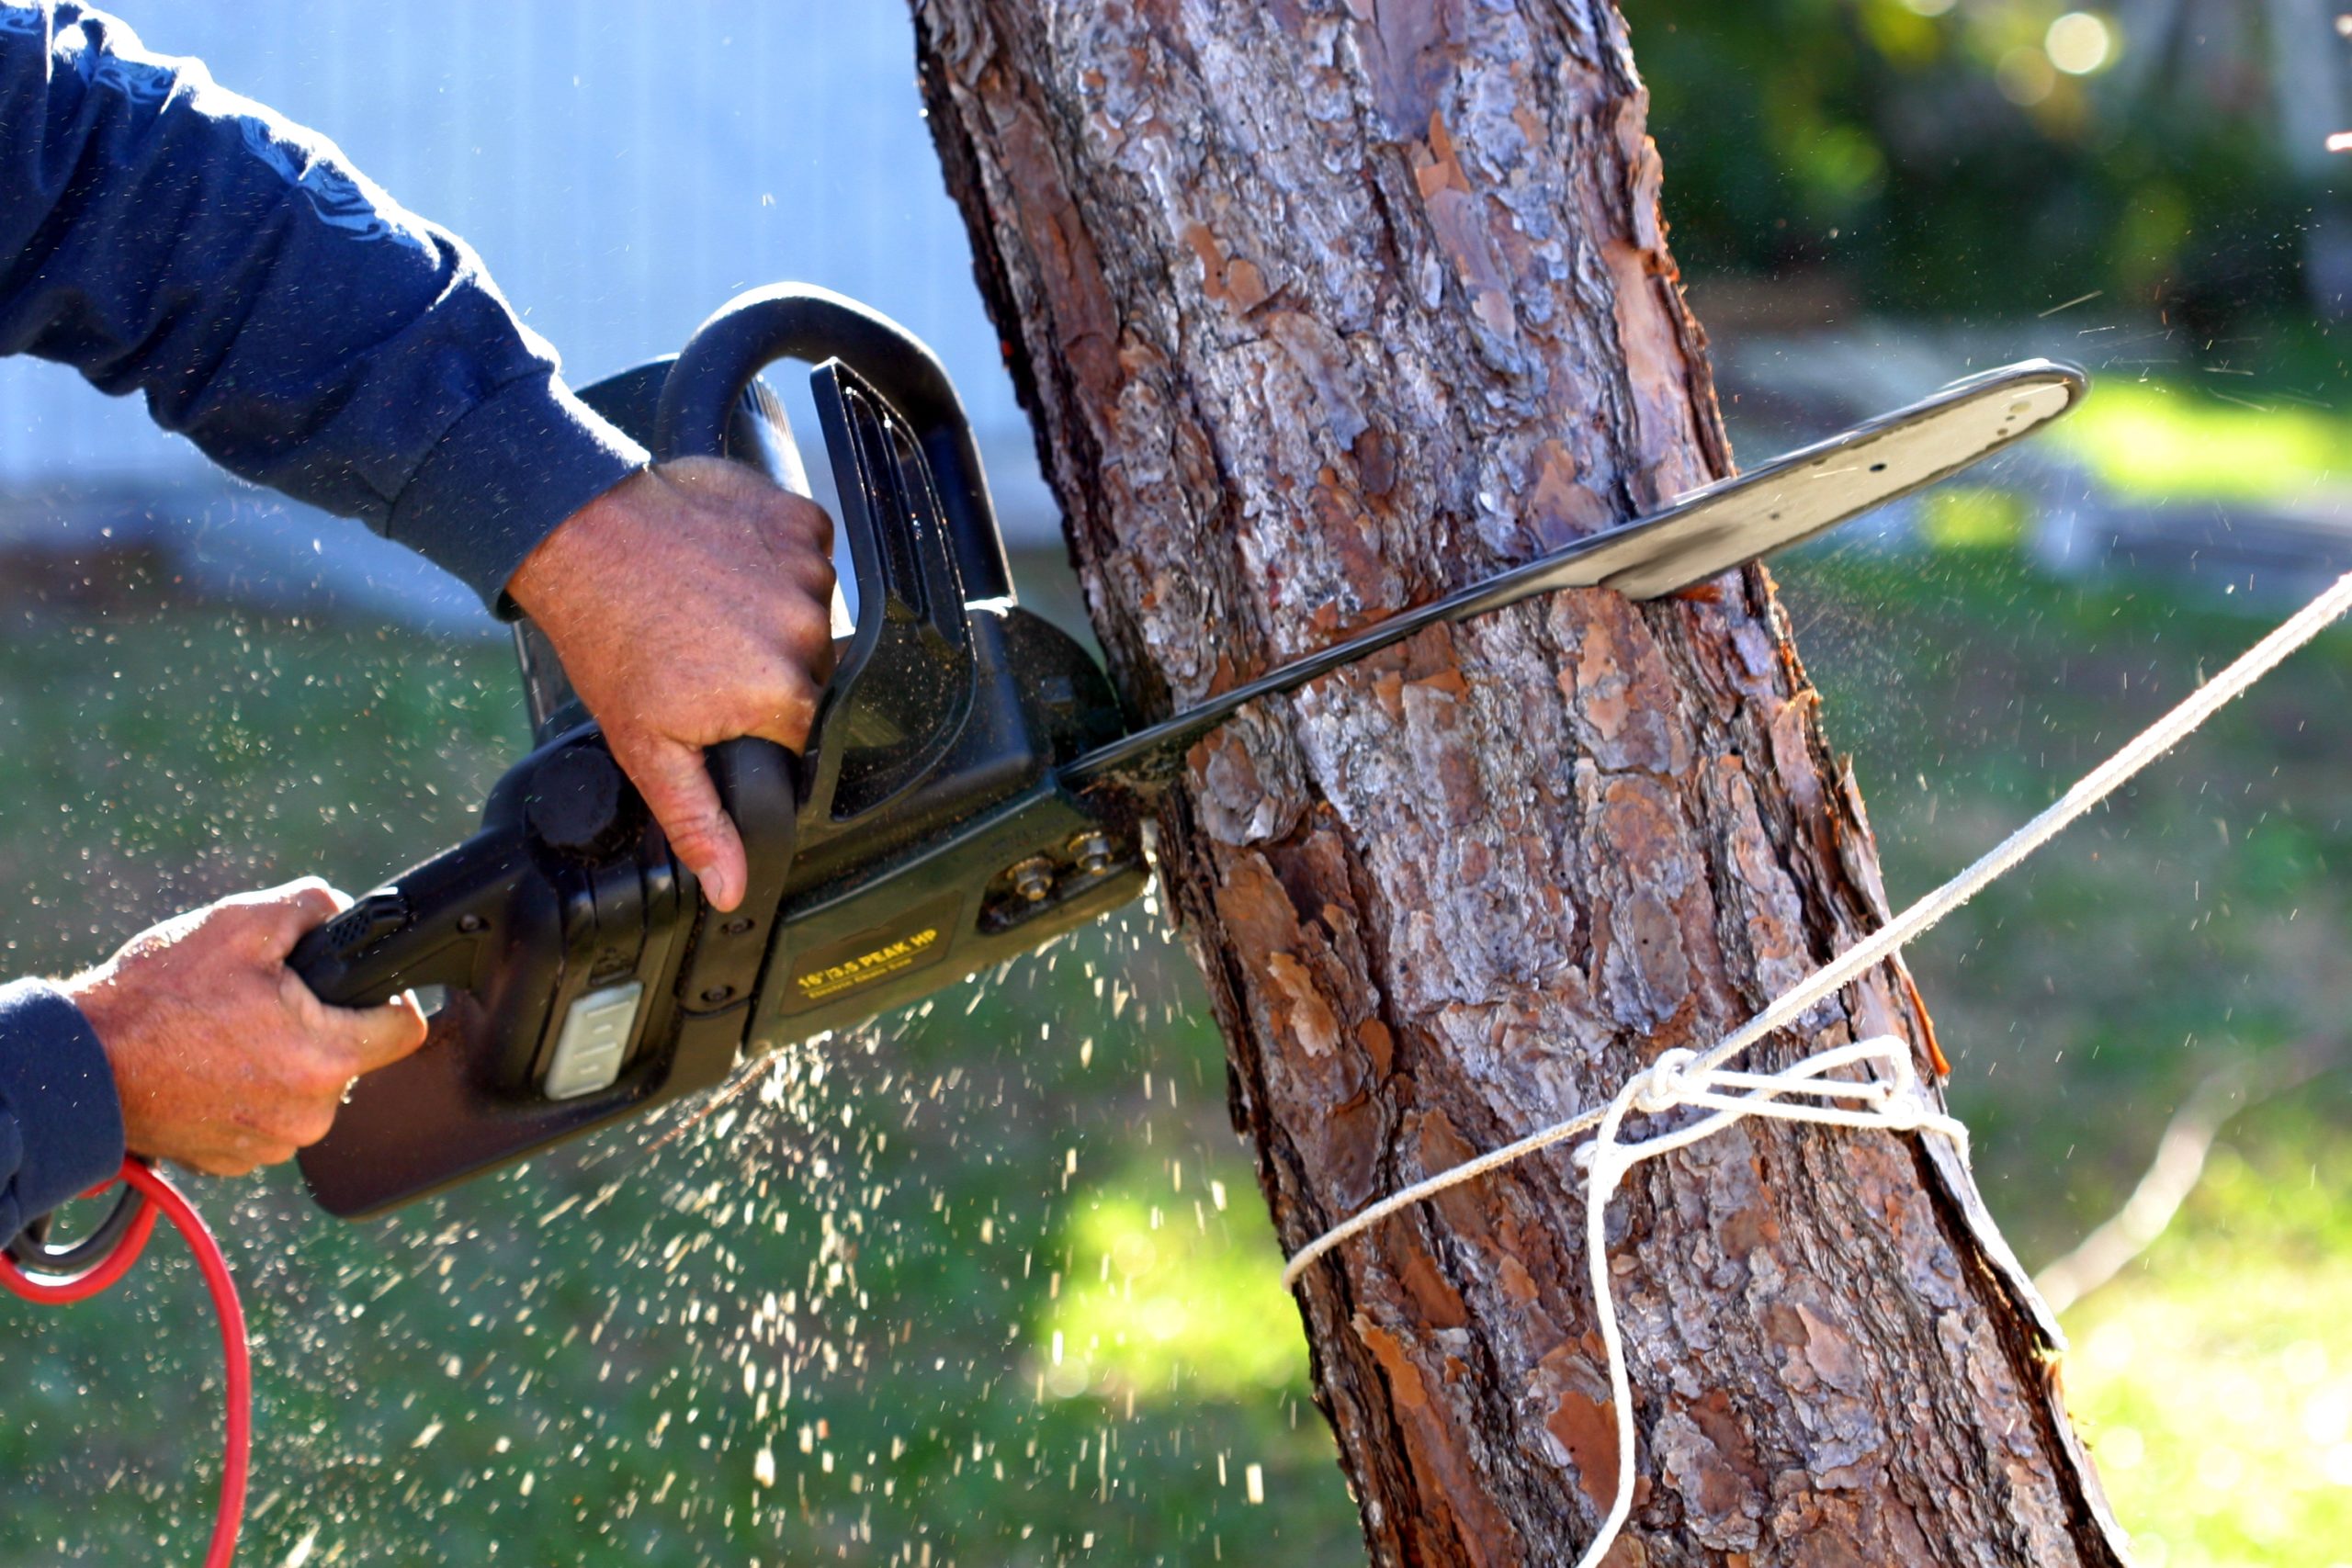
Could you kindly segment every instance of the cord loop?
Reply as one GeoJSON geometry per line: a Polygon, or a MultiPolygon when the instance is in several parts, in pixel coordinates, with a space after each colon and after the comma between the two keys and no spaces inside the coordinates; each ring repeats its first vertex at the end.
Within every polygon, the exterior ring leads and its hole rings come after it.
{"type": "Polygon", "coordinates": [[[1692,1091],[1690,1083],[1690,1070],[1700,1061],[1697,1051],[1687,1048],[1672,1048],[1661,1054],[1645,1071],[1638,1075],[1628,1084],[1633,1107],[1646,1115],[1657,1116],[1690,1101],[1692,1091]]]}

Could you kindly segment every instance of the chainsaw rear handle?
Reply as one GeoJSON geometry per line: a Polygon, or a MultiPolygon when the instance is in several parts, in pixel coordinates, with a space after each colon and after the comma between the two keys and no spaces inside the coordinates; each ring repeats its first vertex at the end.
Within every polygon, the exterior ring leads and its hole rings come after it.
{"type": "Polygon", "coordinates": [[[477,954],[486,938],[494,943],[507,924],[507,910],[529,865],[513,834],[485,832],[410,870],[390,885],[369,893],[299,940],[286,962],[322,1001],[336,1007],[372,1007],[410,989],[431,985],[467,989],[475,980],[477,954]]]}

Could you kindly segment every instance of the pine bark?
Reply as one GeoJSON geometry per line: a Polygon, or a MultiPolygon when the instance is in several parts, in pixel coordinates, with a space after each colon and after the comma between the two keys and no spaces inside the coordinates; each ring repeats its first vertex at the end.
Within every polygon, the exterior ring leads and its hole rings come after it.
{"type": "MultiPolygon", "coordinates": [[[[1731,469],[1701,331],[1685,308],[1659,214],[1660,170],[1622,17],[1607,0],[913,0],[922,85],[936,141],[1115,676],[1140,715],[1158,716],[1507,563],[1611,524],[1731,469]]],[[[1159,865],[1227,1037],[1232,1109],[1287,1249],[1397,1187],[1599,1101],[1662,1049],[1707,1043],[1886,916],[1873,841],[1850,772],[1832,752],[1768,575],[1751,568],[1686,601],[1645,605],[1576,591],[1419,637],[1238,720],[1196,750],[1163,814],[1159,865]]],[[[1641,1487],[1618,1563],[2116,1563],[2121,1550],[2058,1398],[2053,1337],[1957,1163],[1909,1139],[1753,1124],[1637,1171],[1611,1213],[1611,1252],[1636,1394],[1641,1487]]],[[[1572,1561],[1611,1499],[1616,1438],[1583,1263],[1577,1173],[1555,1153],[1485,1179],[1349,1245],[1301,1282],[1316,1382],[1376,1562],[1491,1564],[1572,1561]]],[[[1880,1032],[1930,1038],[1908,978],[1890,968],[1815,1012],[1781,1058],[1880,1032]]]]}

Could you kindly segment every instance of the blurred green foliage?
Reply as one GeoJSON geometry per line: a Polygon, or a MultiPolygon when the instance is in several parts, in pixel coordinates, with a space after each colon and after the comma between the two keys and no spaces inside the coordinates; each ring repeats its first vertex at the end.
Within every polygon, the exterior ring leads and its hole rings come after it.
{"type": "MultiPolygon", "coordinates": [[[[2049,848],[1951,917],[1908,956],[1955,1067],[1952,1102],[1976,1132],[1975,1163],[1996,1213],[2029,1261],[2053,1257],[2120,1208],[2145,1167],[2165,1119],[2197,1084],[2222,1068],[2321,1047],[2352,1068],[2342,1021],[2352,1014],[2352,900],[2335,869],[2352,860],[2352,739],[2334,719],[2352,698],[2352,633],[2337,629],[2303,651],[2049,848]]],[[[1975,858],[2251,643],[2289,604],[2128,575],[2068,581],[2044,574],[2014,545],[1960,530],[1931,551],[1889,555],[1853,542],[1830,542],[1777,571],[1835,746],[1850,753],[1898,908],[1975,858]]],[[[1952,510],[1963,516],[2004,516],[2000,503],[1956,491],[1952,510]]]]}
{"type": "Polygon", "coordinates": [[[1651,0],[1627,8],[1662,152],[1677,254],[1690,276],[1827,277],[1862,307],[1932,319],[2035,312],[2098,289],[2137,307],[2168,309],[2214,329],[2253,312],[2305,308],[2300,257],[2327,177],[2283,126],[2291,84],[2277,80],[2275,28],[2311,26],[2313,59],[2345,48],[2312,10],[2247,0],[2234,6],[2075,6],[2056,0],[1651,0]]]}

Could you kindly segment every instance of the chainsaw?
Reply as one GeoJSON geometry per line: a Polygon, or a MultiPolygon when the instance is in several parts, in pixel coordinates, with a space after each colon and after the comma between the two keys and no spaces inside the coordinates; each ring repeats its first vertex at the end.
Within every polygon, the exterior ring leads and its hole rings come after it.
{"type": "Polygon", "coordinates": [[[1377,624],[1159,722],[1131,728],[1104,671],[1073,637],[1018,605],[972,431],[942,365],[911,333],[873,310],[822,289],[782,285],[741,295],[701,325],[681,355],[610,378],[582,396],[664,460],[711,454],[744,462],[805,495],[808,482],[783,408],[759,374],[778,359],[806,362],[849,558],[846,603],[836,602],[837,665],[801,755],[754,739],[712,748],[707,761],[748,854],[748,888],[735,911],[712,909],[608,750],[543,635],[526,622],[515,632],[535,746],[491,789],[474,836],[394,878],[302,940],[288,962],[324,1002],[357,1007],[413,990],[430,1002],[431,1035],[420,1052],[358,1080],[329,1134],[300,1160],[311,1194],[333,1214],[364,1217],[720,1082],[744,1059],[901,1008],[1135,899],[1150,877],[1143,829],[1193,743],[1250,703],[1283,694],[1414,634],[1566,587],[1606,587],[1641,600],[1674,593],[1952,474],[2065,413],[2086,389],[2079,369],[2042,360],[1994,370],[1377,624]]]}

